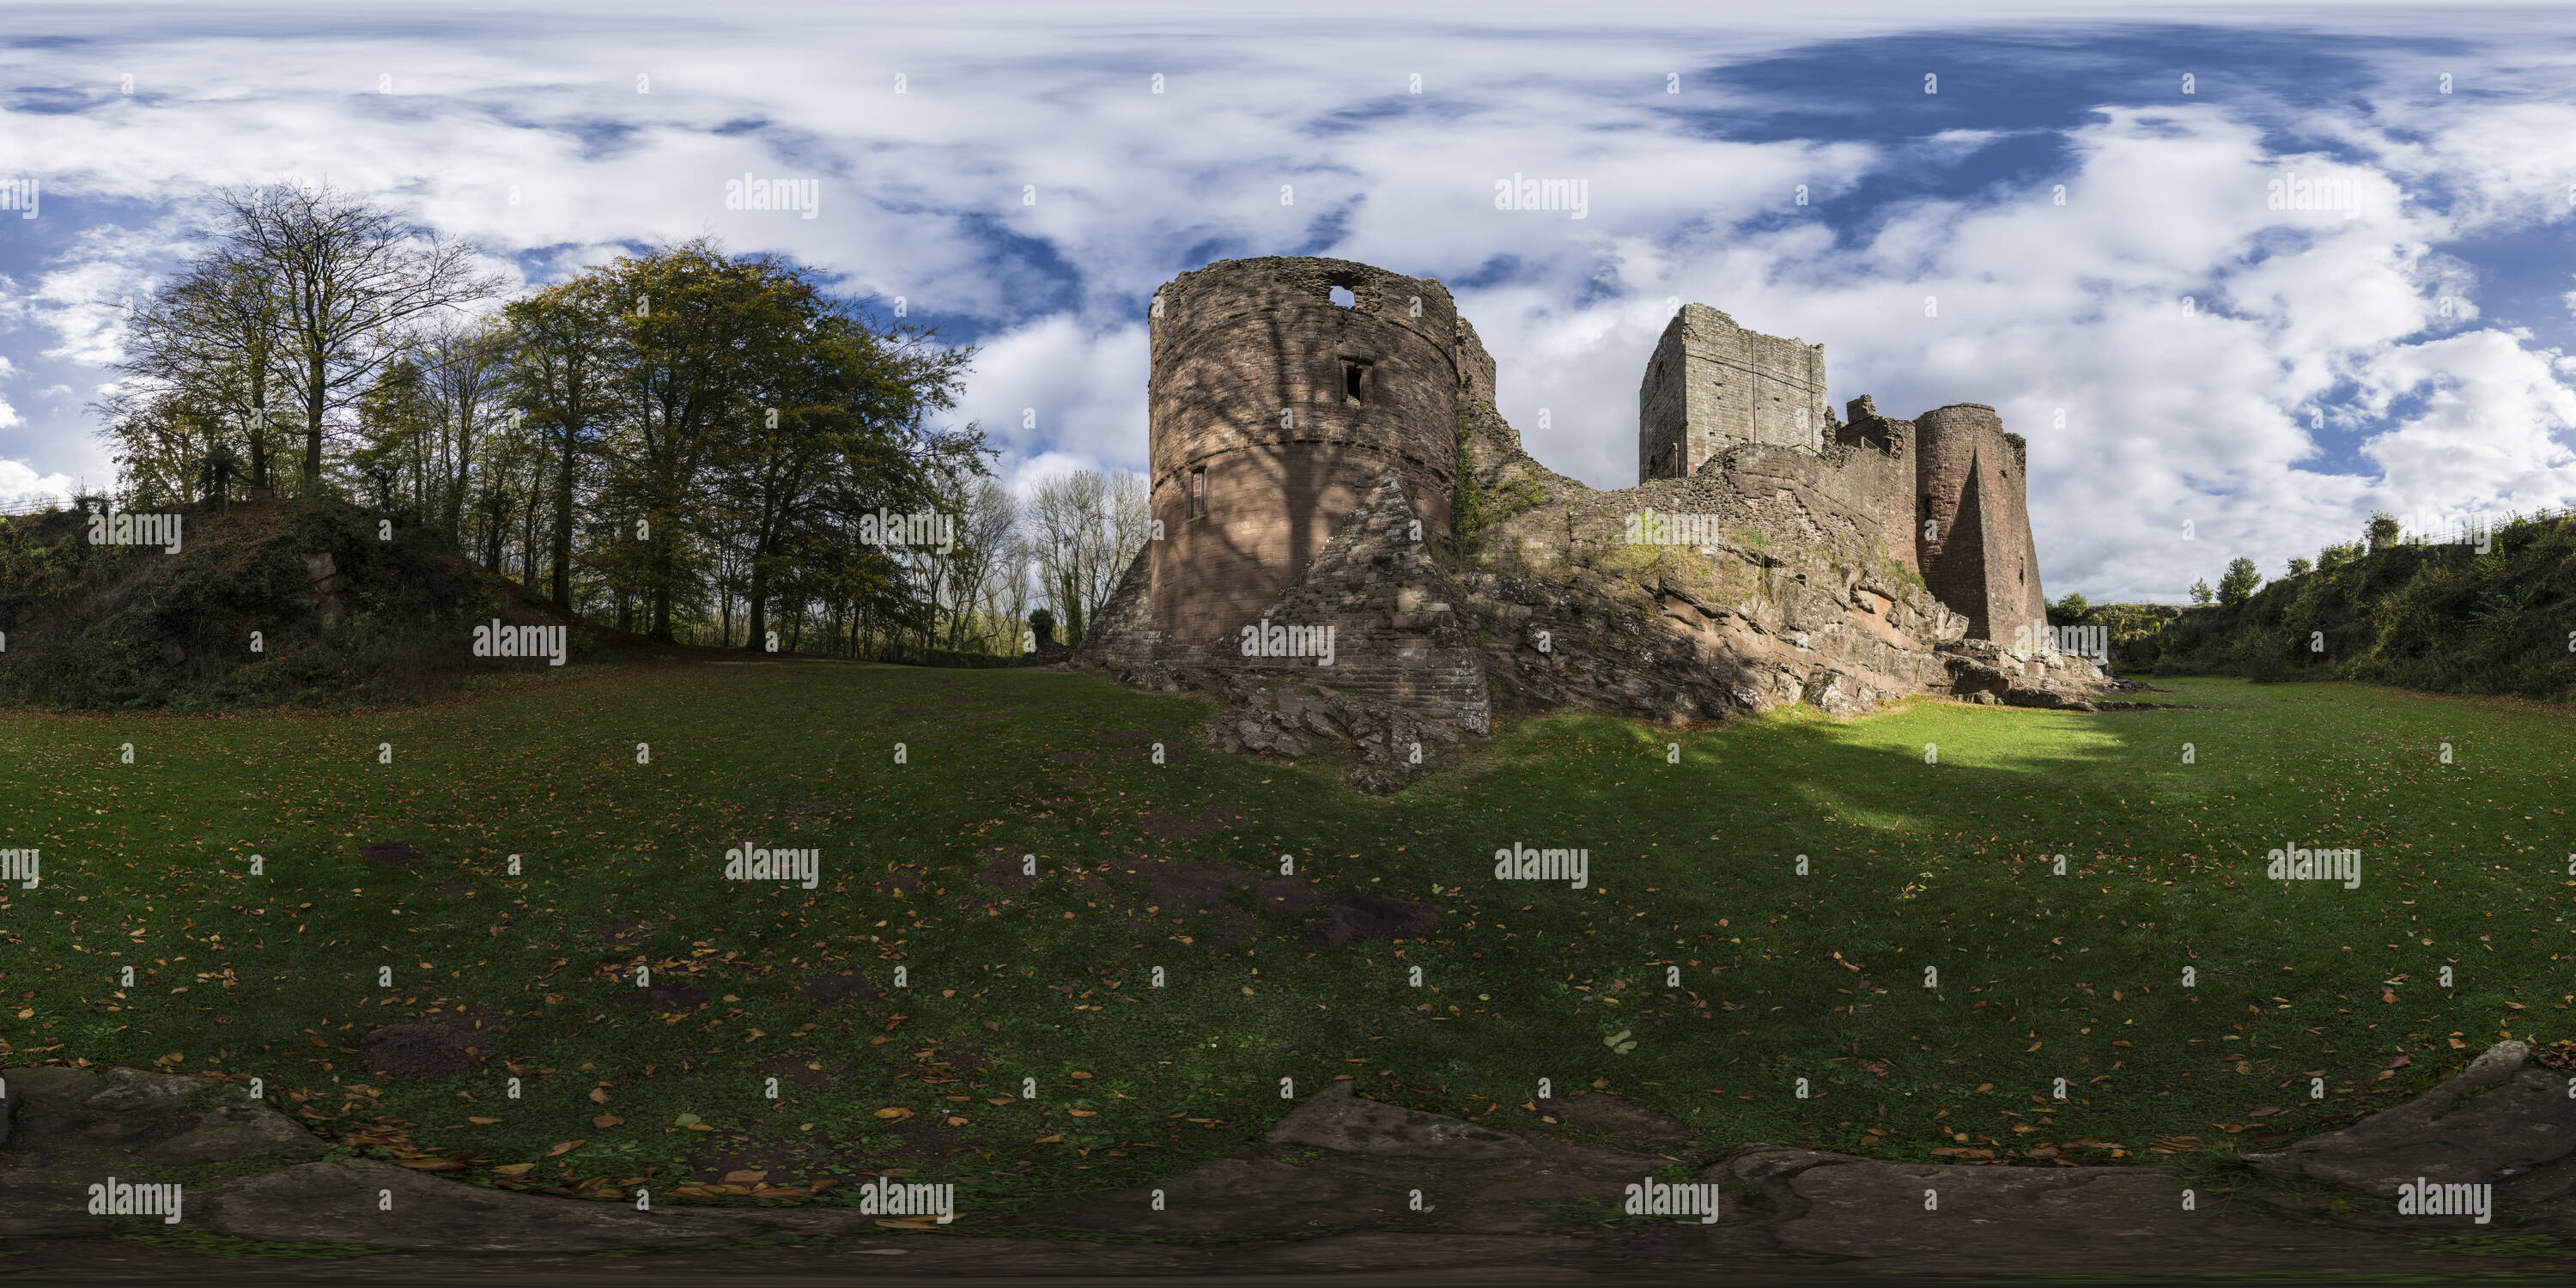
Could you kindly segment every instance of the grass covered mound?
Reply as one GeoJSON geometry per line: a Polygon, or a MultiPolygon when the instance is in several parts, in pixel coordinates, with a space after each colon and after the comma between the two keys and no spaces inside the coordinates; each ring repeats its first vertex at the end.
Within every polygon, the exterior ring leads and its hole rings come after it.
{"type": "Polygon", "coordinates": [[[1354,797],[1322,771],[1196,750],[1202,706],[1067,674],[748,659],[524,689],[471,702],[334,717],[15,716],[0,728],[7,844],[42,848],[40,884],[0,889],[0,1063],[102,1061],[263,1080],[268,1095],[341,1143],[475,1181],[604,1198],[634,1184],[695,1201],[838,1200],[872,1171],[954,1183],[969,1223],[1075,1190],[1140,1185],[1238,1147],[1339,1075],[1368,1096],[1511,1127],[1557,1110],[1536,1091],[1603,1087],[1689,1123],[1704,1149],[1771,1140],[1890,1158],[2087,1164],[2218,1157],[2337,1126],[2421,1091],[2499,1036],[2570,1037],[2567,713],[2360,686],[2186,682],[2175,698],[2207,709],[2088,715],[1929,702],[1853,723],[1788,713],[1684,735],[1583,715],[1513,724],[1465,766],[1389,800],[1354,797]],[[2273,848],[2357,849],[2360,881],[2265,879],[2273,848]],[[1497,879],[1495,852],[1582,849],[1586,881],[1497,879]]]}
{"type": "Polygon", "coordinates": [[[2509,522],[2494,529],[2486,551],[2471,545],[2392,544],[2363,554],[2357,546],[2333,548],[2317,571],[2265,584],[2243,603],[2186,609],[2125,605],[2096,606],[2081,620],[2109,626],[2116,661],[2163,675],[2232,674],[2258,679],[2352,679],[2438,692],[2513,695],[2560,702],[2576,701],[2576,517],[2509,522]]]}
{"type": "Polygon", "coordinates": [[[481,573],[427,532],[342,503],[273,500],[181,510],[177,552],[161,544],[92,544],[90,516],[70,510],[0,520],[0,700],[65,708],[198,710],[287,703],[423,698],[478,666],[469,642],[473,625],[498,616],[513,622],[545,620],[497,579],[481,573]]]}

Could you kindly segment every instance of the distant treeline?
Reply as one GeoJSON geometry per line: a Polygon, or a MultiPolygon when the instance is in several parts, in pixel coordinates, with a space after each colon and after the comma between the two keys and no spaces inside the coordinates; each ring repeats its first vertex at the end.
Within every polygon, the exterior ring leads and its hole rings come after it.
{"type": "Polygon", "coordinates": [[[2264,585],[2250,560],[2237,559],[2217,590],[2198,606],[2060,604],[2051,614],[2056,621],[2108,627],[2113,663],[2135,674],[2235,674],[2260,680],[2349,679],[2448,693],[2511,695],[2576,703],[2576,519],[2560,514],[2509,520],[2442,545],[2410,539],[2389,516],[2376,516],[2364,541],[2327,547],[2316,561],[2291,560],[2292,575],[2264,585]]]}
{"type": "Polygon", "coordinates": [[[1104,598],[1143,535],[1141,486],[1097,473],[1059,481],[1027,508],[988,475],[980,430],[936,423],[956,406],[973,352],[829,294],[810,271],[772,255],[732,255],[703,238],[617,258],[551,286],[512,294],[472,247],[325,186],[277,185],[218,193],[201,251],[129,315],[117,389],[101,406],[121,475],[115,499],[124,508],[207,505],[271,496],[346,500],[430,529],[467,557],[582,619],[670,641],[838,654],[1020,653],[1034,601],[1070,625],[1104,598]]]}

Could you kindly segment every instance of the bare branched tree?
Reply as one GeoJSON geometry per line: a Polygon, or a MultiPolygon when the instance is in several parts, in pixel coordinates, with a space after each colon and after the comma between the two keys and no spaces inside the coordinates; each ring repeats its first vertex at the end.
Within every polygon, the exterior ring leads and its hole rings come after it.
{"type": "Polygon", "coordinates": [[[504,281],[484,268],[473,246],[404,222],[387,209],[321,184],[292,183],[225,189],[216,195],[223,222],[216,258],[260,278],[277,323],[274,370],[298,406],[304,440],[302,485],[307,494],[318,492],[323,476],[325,438],[338,414],[353,404],[383,366],[402,350],[402,334],[432,316],[500,294],[504,281]]]}

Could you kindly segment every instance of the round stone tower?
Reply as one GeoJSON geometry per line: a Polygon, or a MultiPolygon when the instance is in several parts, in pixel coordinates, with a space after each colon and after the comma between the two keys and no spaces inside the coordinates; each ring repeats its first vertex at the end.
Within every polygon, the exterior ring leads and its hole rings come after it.
{"type": "Polygon", "coordinates": [[[1928,588],[1946,605],[1969,620],[1968,635],[2023,649],[2038,647],[2032,630],[2045,628],[2045,604],[2026,504],[2026,443],[2022,437],[2004,432],[1995,409],[1981,404],[1955,404],[1927,412],[1917,419],[1915,443],[1919,496],[1917,528],[1917,559],[1928,588]]]}
{"type": "Polygon", "coordinates": [[[1457,323],[1454,302],[1441,284],[1334,258],[1272,257],[1218,262],[1167,283],[1154,299],[1149,386],[1151,505],[1166,535],[1150,547],[1150,595],[1156,626],[1179,643],[1209,643],[1253,621],[1291,585],[1383,474],[1396,473],[1427,533],[1448,532],[1458,433],[1457,323]]]}

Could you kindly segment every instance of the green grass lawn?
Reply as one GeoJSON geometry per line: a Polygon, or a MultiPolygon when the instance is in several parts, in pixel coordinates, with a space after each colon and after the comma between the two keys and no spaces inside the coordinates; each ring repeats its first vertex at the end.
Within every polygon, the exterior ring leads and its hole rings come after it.
{"type": "Polygon", "coordinates": [[[0,901],[0,1036],[11,1064],[79,1059],[248,1077],[315,1126],[476,1177],[605,1193],[764,1169],[772,1183],[897,1168],[959,1185],[959,1207],[986,1216],[1073,1190],[1144,1183],[1240,1145],[1336,1076],[1382,1099],[1514,1125],[1552,1107],[1535,1092],[1607,1087],[1701,1127],[1704,1147],[1770,1140],[1912,1159],[1957,1149],[2034,1162],[2198,1157],[2315,1131],[2420,1090],[2498,1037],[2572,1037],[2567,711],[2354,686],[2170,682],[2197,710],[2084,715],[1931,703],[1848,723],[1797,713],[1684,736],[1581,715],[1513,724],[1462,766],[1390,799],[1354,796],[1322,769],[1222,756],[1194,745],[1203,707],[1064,674],[753,661],[600,675],[395,713],[198,717],[11,714],[0,732],[0,845],[42,848],[42,884],[0,901]],[[1319,897],[1380,892],[1441,908],[1428,940],[1319,949],[1252,888],[1203,911],[1178,900],[1177,863],[1214,860],[1283,892],[1282,855],[1319,897]],[[391,1080],[364,1069],[363,1034],[465,1007],[488,1023],[490,1064],[464,1076],[391,1080]],[[821,848],[819,888],[724,879],[724,850],[740,843],[821,848]],[[2264,852],[2289,845],[2360,850],[2362,884],[2266,882],[2264,852]],[[1589,887],[1494,878],[1493,851],[1518,844],[1589,851],[1589,887]],[[817,1006],[803,986],[854,969],[883,997],[817,1006]],[[428,856],[405,871],[360,856],[386,840],[428,856]]]}

